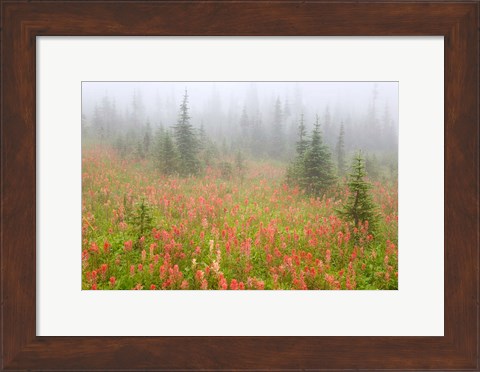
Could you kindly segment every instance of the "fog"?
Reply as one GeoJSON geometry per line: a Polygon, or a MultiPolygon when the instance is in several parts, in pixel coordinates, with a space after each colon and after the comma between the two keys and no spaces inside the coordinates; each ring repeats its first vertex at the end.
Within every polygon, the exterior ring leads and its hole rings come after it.
{"type": "MultiPolygon", "coordinates": [[[[343,123],[345,131],[345,143],[347,151],[361,150],[378,154],[387,153],[397,154],[398,140],[398,82],[82,82],[82,126],[84,130],[84,140],[112,142],[120,135],[139,133],[139,139],[147,123],[153,132],[158,128],[170,128],[177,123],[180,105],[187,91],[190,121],[194,128],[202,127],[213,143],[233,148],[246,141],[262,140],[256,147],[267,146],[270,135],[275,131],[281,131],[285,142],[283,159],[288,160],[293,156],[299,121],[303,113],[306,130],[311,130],[318,114],[325,142],[333,149],[339,135],[340,127],[343,123]]],[[[263,152],[258,149],[251,151],[255,156],[268,156],[268,151],[263,152]]]]}

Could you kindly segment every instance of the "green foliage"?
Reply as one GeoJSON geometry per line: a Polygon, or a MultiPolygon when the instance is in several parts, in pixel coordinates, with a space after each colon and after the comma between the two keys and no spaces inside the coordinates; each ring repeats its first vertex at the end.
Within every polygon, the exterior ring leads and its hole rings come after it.
{"type": "Polygon", "coordinates": [[[304,176],[304,161],[303,157],[297,156],[288,166],[286,170],[286,183],[291,186],[301,185],[300,184],[304,176]]]}
{"type": "Polygon", "coordinates": [[[144,159],[145,157],[144,147],[140,141],[138,141],[136,145],[134,154],[135,158],[140,159],[144,159]]]}
{"type": "Polygon", "coordinates": [[[119,135],[115,143],[114,147],[117,152],[122,159],[126,157],[127,151],[127,145],[123,136],[124,135],[119,135]]]}
{"type": "MultiPolygon", "coordinates": [[[[82,191],[84,205],[82,231],[82,289],[179,289],[184,280],[189,289],[201,289],[201,281],[196,278],[197,271],[201,269],[210,289],[218,289],[221,285],[219,272],[223,273],[229,289],[240,282],[248,289],[256,288],[255,281],[260,280],[265,289],[398,289],[397,230],[398,222],[397,187],[386,183],[373,185],[371,192],[377,202],[383,205],[374,235],[359,223],[358,232],[354,232],[352,219],[342,223],[332,216],[338,204],[330,199],[315,200],[281,186],[283,165],[248,159],[248,184],[241,188],[233,159],[228,163],[233,176],[221,181],[216,172],[200,177],[183,179],[171,178],[178,187],[172,188],[149,163],[111,156],[110,148],[99,154],[98,148],[84,152],[84,172],[93,176],[84,180],[82,191]],[[144,195],[146,185],[159,203],[149,204],[147,197],[143,200],[139,196],[144,195]],[[163,242],[157,235],[160,231],[168,233],[175,241],[163,242]],[[169,272],[177,267],[183,277],[171,279],[169,272]],[[189,202],[204,199],[206,208],[199,214],[198,203],[189,202]],[[322,270],[311,271],[312,266],[322,261],[322,270]],[[101,189],[108,185],[108,197],[101,189]],[[275,275],[282,268],[286,268],[283,275],[275,275]],[[277,247],[282,247],[280,256],[277,247]]],[[[346,190],[339,190],[341,196],[346,190]]]]}
{"type": "Polygon", "coordinates": [[[338,176],[342,178],[345,174],[346,167],[345,152],[345,144],[344,137],[345,135],[344,126],[342,122],[340,129],[339,137],[338,138],[336,147],[337,165],[338,176]]]}
{"type": "Polygon", "coordinates": [[[148,155],[149,155],[151,150],[152,136],[152,132],[151,127],[149,122],[147,122],[143,139],[143,149],[145,154],[148,155]]]}
{"type": "Polygon", "coordinates": [[[377,218],[377,214],[376,207],[370,194],[372,186],[363,179],[366,175],[364,161],[360,153],[358,153],[353,160],[352,169],[347,185],[350,193],[346,202],[342,209],[338,211],[338,212],[345,221],[353,222],[354,226],[358,227],[359,223],[367,221],[369,222],[370,230],[374,230],[377,218]]]}
{"type": "Polygon", "coordinates": [[[198,150],[201,152],[205,150],[208,145],[208,139],[203,122],[202,122],[200,127],[198,131],[198,150]]]}
{"type": "Polygon", "coordinates": [[[174,174],[177,170],[178,160],[178,156],[176,148],[170,133],[167,131],[163,133],[163,134],[159,140],[160,145],[158,149],[158,167],[161,173],[166,175],[170,175],[174,174]]]}
{"type": "Polygon", "coordinates": [[[241,150],[239,150],[236,152],[235,161],[235,166],[238,171],[241,172],[245,169],[245,159],[243,154],[241,150]]]}
{"type": "Polygon", "coordinates": [[[323,142],[318,116],[317,116],[313,131],[310,144],[303,157],[303,168],[304,166],[303,176],[301,180],[301,185],[309,195],[321,196],[335,183],[335,177],[333,171],[333,166],[330,152],[327,147],[323,142]]]}
{"type": "Polygon", "coordinates": [[[298,140],[296,146],[297,156],[287,169],[286,181],[290,186],[297,185],[306,191],[307,194],[315,196],[323,196],[335,182],[335,177],[333,171],[333,166],[330,152],[327,147],[323,142],[318,115],[317,116],[310,142],[305,139],[306,133],[302,115],[298,131],[298,140]]]}
{"type": "Polygon", "coordinates": [[[296,148],[297,156],[301,157],[302,156],[303,156],[308,148],[309,144],[308,144],[306,128],[304,122],[304,115],[302,112],[300,122],[298,128],[298,140],[296,144],[296,148]]]}
{"type": "Polygon", "coordinates": [[[180,111],[178,121],[174,128],[174,135],[178,152],[178,171],[181,176],[189,176],[198,174],[200,164],[198,158],[199,145],[197,137],[193,127],[190,122],[190,117],[188,111],[188,94],[186,90],[181,106],[180,104],[180,111]]]}
{"type": "Polygon", "coordinates": [[[229,162],[224,161],[219,164],[219,167],[221,172],[221,176],[224,178],[230,178],[233,174],[233,167],[231,163],[229,162]]]}
{"type": "Polygon", "coordinates": [[[213,141],[207,136],[203,123],[202,123],[199,130],[199,159],[203,167],[212,166],[216,157],[218,157],[218,151],[217,147],[213,141]]]}
{"type": "Polygon", "coordinates": [[[304,176],[304,156],[309,146],[309,143],[306,137],[307,134],[304,122],[304,115],[302,112],[300,122],[298,128],[298,139],[296,143],[296,157],[287,168],[286,175],[286,182],[291,186],[300,184],[304,176]]]}
{"type": "Polygon", "coordinates": [[[127,220],[130,227],[133,232],[138,239],[143,236],[147,233],[151,231],[153,218],[151,208],[143,197],[140,202],[136,204],[132,213],[128,216],[127,220]]]}

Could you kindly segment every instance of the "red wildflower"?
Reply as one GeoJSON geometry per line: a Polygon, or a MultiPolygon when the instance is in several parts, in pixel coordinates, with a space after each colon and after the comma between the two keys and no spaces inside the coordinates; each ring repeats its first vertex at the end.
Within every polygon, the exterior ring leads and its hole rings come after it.
{"type": "Polygon", "coordinates": [[[129,241],[124,242],[124,250],[127,251],[131,251],[132,249],[133,243],[130,239],[129,241]]]}
{"type": "Polygon", "coordinates": [[[183,280],[180,286],[181,289],[188,289],[189,285],[188,281],[187,280],[183,280]]]}
{"type": "Polygon", "coordinates": [[[90,248],[91,251],[95,253],[98,253],[99,251],[98,245],[94,242],[92,242],[90,248]]]}
{"type": "Polygon", "coordinates": [[[328,249],[327,248],[326,255],[326,263],[329,264],[331,260],[331,251],[328,249]]]}
{"type": "Polygon", "coordinates": [[[104,252],[107,253],[109,252],[109,247],[110,249],[111,245],[108,241],[105,241],[103,247],[104,252]]]}
{"type": "Polygon", "coordinates": [[[204,274],[202,270],[197,270],[196,274],[195,275],[195,279],[200,282],[203,280],[204,276],[204,274]]]}

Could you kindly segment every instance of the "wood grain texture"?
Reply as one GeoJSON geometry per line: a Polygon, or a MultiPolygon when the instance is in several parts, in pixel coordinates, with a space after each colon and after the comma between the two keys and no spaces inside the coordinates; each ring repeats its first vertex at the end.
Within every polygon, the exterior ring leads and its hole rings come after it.
{"type": "Polygon", "coordinates": [[[351,2],[335,3],[284,1],[270,2],[203,2],[181,1],[170,2],[60,1],[4,1],[1,5],[1,221],[1,318],[2,370],[26,369],[33,370],[95,370],[254,369],[317,369],[478,370],[478,337],[479,159],[478,69],[479,55],[479,1],[455,2],[351,2]],[[362,35],[410,36],[415,35],[445,35],[445,337],[35,337],[35,297],[36,205],[35,38],[42,35],[362,35]]]}

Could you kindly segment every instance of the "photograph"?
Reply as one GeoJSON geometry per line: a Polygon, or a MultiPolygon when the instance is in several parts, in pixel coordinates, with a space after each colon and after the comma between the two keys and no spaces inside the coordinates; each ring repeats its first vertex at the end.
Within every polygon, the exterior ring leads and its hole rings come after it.
{"type": "Polygon", "coordinates": [[[440,371],[479,371],[480,233],[479,1],[224,1],[40,1],[0,0],[2,19],[0,46],[0,153],[1,371],[225,370],[440,371]]]}
{"type": "Polygon", "coordinates": [[[82,253],[82,290],[398,290],[398,183],[399,83],[395,81],[173,81],[83,81],[81,85],[82,197],[82,253]]]}

